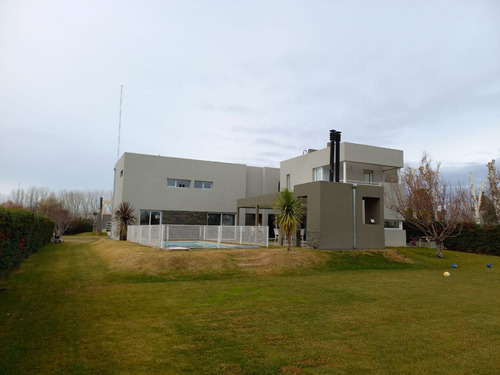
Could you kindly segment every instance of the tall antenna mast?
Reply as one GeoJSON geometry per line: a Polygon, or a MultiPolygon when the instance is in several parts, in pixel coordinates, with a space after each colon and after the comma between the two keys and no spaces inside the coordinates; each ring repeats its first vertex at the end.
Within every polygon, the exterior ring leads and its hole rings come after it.
{"type": "Polygon", "coordinates": [[[123,85],[121,85],[120,98],[120,105],[119,116],[119,120],[118,139],[118,144],[117,159],[119,159],[120,155],[120,142],[121,128],[121,124],[122,106],[122,101],[123,89],[123,85]]]}

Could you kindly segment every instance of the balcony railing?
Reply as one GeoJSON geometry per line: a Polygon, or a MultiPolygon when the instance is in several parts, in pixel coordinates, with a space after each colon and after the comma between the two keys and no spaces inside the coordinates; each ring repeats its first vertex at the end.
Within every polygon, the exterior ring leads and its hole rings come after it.
{"type": "Polygon", "coordinates": [[[342,183],[356,184],[358,185],[377,186],[384,186],[384,182],[369,182],[365,181],[349,180],[341,180],[342,183]]]}

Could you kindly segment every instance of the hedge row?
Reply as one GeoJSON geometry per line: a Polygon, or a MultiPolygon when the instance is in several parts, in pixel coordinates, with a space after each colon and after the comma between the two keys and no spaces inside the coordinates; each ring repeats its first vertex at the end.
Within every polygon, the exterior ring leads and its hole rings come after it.
{"type": "Polygon", "coordinates": [[[0,207],[0,276],[4,276],[20,265],[23,260],[49,242],[52,237],[55,225],[54,221],[48,218],[26,211],[20,210],[6,209],[0,207]]]}
{"type": "Polygon", "coordinates": [[[500,256],[500,225],[486,225],[464,224],[461,233],[455,237],[449,238],[444,242],[447,249],[465,252],[488,254],[500,256]]]}
{"type": "Polygon", "coordinates": [[[92,232],[94,229],[94,222],[92,219],[84,218],[75,218],[71,223],[69,227],[64,233],[66,235],[81,234],[79,233],[92,232]]]}

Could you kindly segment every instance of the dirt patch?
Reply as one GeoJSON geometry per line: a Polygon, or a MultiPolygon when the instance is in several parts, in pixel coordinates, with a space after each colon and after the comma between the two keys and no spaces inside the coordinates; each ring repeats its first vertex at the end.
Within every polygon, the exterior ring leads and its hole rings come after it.
{"type": "Polygon", "coordinates": [[[414,263],[412,259],[406,257],[402,254],[395,250],[385,250],[381,252],[387,260],[388,259],[392,261],[403,263],[413,264],[414,263]]]}
{"type": "MultiPolygon", "coordinates": [[[[93,250],[104,262],[111,271],[171,278],[182,276],[202,277],[207,276],[235,274],[277,275],[300,271],[310,268],[320,268],[332,260],[332,253],[319,250],[301,249],[294,248],[291,252],[284,248],[239,249],[221,249],[178,251],[164,251],[123,241],[111,241],[99,238],[92,246],[93,250]]],[[[395,262],[412,263],[411,259],[407,258],[395,250],[375,250],[373,251],[354,251],[349,253],[354,257],[364,255],[374,256],[380,254],[389,260],[395,262]]]]}
{"type": "Polygon", "coordinates": [[[301,268],[315,267],[326,263],[330,257],[327,253],[319,251],[303,249],[288,251],[284,248],[262,249],[251,249],[239,250],[235,249],[197,250],[182,252],[163,251],[122,241],[107,241],[102,239],[95,242],[92,250],[106,263],[110,270],[121,272],[129,272],[162,276],[173,276],[177,274],[187,274],[198,275],[222,273],[238,273],[281,274],[301,268]]]}

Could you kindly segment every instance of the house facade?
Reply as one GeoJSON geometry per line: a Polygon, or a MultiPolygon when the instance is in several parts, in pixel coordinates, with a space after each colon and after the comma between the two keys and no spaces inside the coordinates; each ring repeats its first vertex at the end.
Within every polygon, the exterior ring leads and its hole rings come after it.
{"type": "Polygon", "coordinates": [[[253,167],[236,164],[129,153],[124,153],[115,166],[114,189],[114,207],[125,201],[130,202],[135,211],[138,224],[229,225],[261,225],[270,227],[269,234],[273,234],[274,212],[271,205],[277,192],[286,187],[303,200],[306,217],[302,228],[309,245],[319,248],[382,248],[386,246],[406,246],[406,234],[402,227],[402,220],[384,206],[385,197],[399,181],[399,173],[404,164],[403,151],[344,142],[335,145],[338,155],[335,163],[339,177],[337,182],[329,182],[331,167],[331,145],[319,150],[305,150],[302,155],[281,162],[280,168],[253,167]]]}
{"type": "Polygon", "coordinates": [[[318,242],[312,238],[317,235],[317,231],[333,233],[338,231],[337,238],[346,237],[334,248],[345,248],[346,244],[353,244],[353,227],[357,233],[358,240],[354,240],[354,247],[360,247],[368,237],[371,243],[380,243],[380,230],[375,236],[376,228],[383,228],[384,246],[406,246],[406,234],[402,227],[403,220],[385,206],[386,196],[399,186],[399,174],[404,165],[404,155],[402,150],[391,149],[345,142],[339,143],[337,164],[339,180],[333,184],[345,185],[337,188],[327,188],[325,184],[318,184],[318,187],[313,187],[314,183],[330,181],[331,155],[330,142],[325,148],[318,150],[305,150],[302,155],[280,162],[280,181],[282,188],[286,187],[297,195],[306,198],[309,213],[307,223],[310,227],[309,242],[318,242]],[[317,201],[313,194],[324,194],[325,189],[330,189],[330,195],[323,195],[322,201],[317,201]],[[326,229],[327,222],[338,223],[326,229]],[[311,210],[317,216],[312,220],[311,210]],[[324,217],[319,222],[319,217],[324,217]],[[310,203],[313,198],[314,204],[310,203]]]}
{"type": "Polygon", "coordinates": [[[129,153],[124,153],[116,164],[114,174],[114,207],[127,200],[133,206],[138,224],[231,225],[236,225],[236,203],[239,198],[279,192],[279,168],[270,168],[250,167],[246,165],[129,153]]]}

